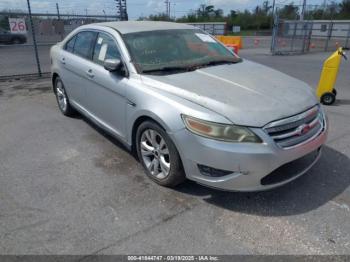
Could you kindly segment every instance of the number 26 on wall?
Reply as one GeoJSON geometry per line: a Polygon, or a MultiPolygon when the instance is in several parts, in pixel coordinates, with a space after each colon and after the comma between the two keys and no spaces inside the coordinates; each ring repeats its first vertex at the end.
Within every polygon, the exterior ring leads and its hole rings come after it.
{"type": "Polygon", "coordinates": [[[11,32],[26,33],[27,29],[26,31],[26,25],[24,19],[9,19],[10,28],[11,32]]]}

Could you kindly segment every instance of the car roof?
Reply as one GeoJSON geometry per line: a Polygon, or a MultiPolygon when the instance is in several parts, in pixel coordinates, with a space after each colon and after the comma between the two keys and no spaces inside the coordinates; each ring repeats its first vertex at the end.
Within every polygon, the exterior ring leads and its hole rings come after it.
{"type": "Polygon", "coordinates": [[[109,27],[115,29],[121,33],[121,34],[125,34],[139,32],[151,31],[160,30],[186,29],[196,29],[196,28],[190,25],[178,23],[169,22],[153,21],[119,21],[117,22],[111,22],[95,23],[95,25],[109,27]]]}

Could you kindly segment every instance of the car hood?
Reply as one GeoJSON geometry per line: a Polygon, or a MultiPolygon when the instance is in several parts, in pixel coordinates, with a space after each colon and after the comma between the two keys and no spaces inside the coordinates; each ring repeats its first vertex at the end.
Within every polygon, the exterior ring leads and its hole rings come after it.
{"type": "Polygon", "coordinates": [[[166,75],[142,75],[142,80],[145,84],[171,93],[209,109],[224,116],[235,124],[256,127],[261,127],[272,121],[294,115],[304,111],[318,103],[318,102],[313,90],[305,83],[273,69],[250,61],[245,60],[240,63],[215,66],[199,69],[195,71],[183,73],[166,75]]]}

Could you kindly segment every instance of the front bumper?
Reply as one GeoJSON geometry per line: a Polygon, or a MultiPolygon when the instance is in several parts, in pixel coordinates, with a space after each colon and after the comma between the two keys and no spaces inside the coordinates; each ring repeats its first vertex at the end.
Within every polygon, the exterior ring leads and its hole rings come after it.
{"type": "Polygon", "coordinates": [[[209,139],[196,135],[186,129],[170,134],[177,147],[181,157],[187,178],[207,186],[230,191],[258,191],[271,189],[285,184],[295,179],[303,174],[307,171],[316,163],[320,156],[321,152],[321,147],[325,142],[327,137],[328,127],[327,122],[323,130],[317,137],[305,144],[289,149],[283,149],[277,146],[270,136],[261,129],[257,128],[251,128],[259,137],[263,139],[264,143],[260,144],[246,143],[233,143],[220,141],[209,139]],[[295,169],[295,174],[290,175],[281,181],[277,179],[277,182],[267,183],[262,182],[262,179],[273,172],[277,173],[278,169],[283,167],[288,163],[313,153],[315,153],[314,159],[301,169],[295,169]],[[230,174],[219,177],[212,177],[204,175],[199,171],[198,164],[208,166],[216,169],[232,171],[230,174]]]}

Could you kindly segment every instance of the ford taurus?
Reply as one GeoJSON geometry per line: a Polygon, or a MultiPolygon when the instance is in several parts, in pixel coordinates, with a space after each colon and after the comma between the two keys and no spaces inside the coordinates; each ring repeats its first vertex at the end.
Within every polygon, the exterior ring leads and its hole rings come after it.
{"type": "Polygon", "coordinates": [[[59,108],[66,117],[78,111],[124,143],[128,148],[136,153],[150,179],[163,186],[176,186],[187,178],[207,186],[225,190],[240,191],[254,191],[270,189],[288,183],[308,171],[318,159],[327,135],[327,121],[324,112],[311,88],[303,82],[265,66],[240,58],[211,36],[190,25],[165,22],[140,22],[132,21],[99,23],[81,26],[72,32],[61,42],[51,48],[52,81],[59,108]]]}

